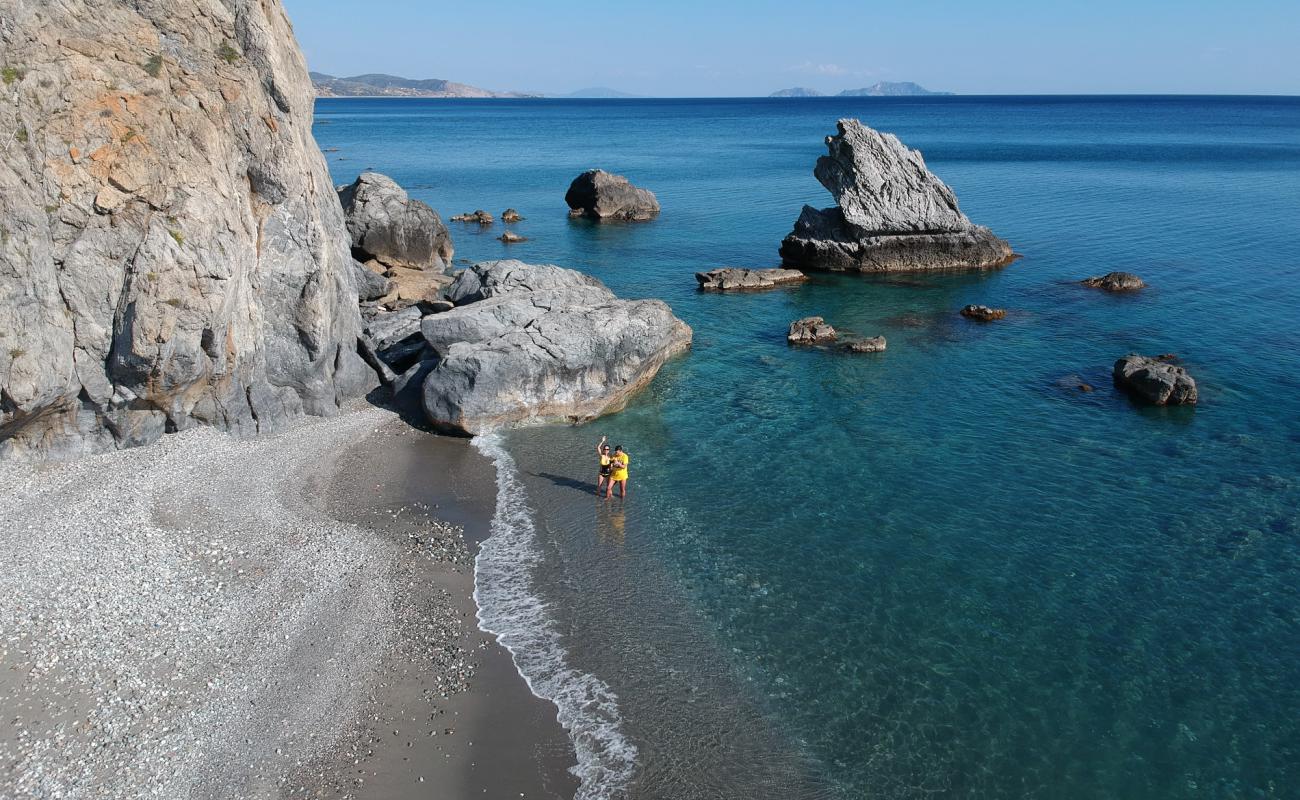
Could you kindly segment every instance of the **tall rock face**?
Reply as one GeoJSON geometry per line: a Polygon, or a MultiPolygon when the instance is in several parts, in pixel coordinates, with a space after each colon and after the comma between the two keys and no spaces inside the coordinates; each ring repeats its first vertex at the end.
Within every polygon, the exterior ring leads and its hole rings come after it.
{"type": "Polygon", "coordinates": [[[787,267],[859,271],[865,272],[981,268],[1005,265],[1015,256],[1009,245],[985,227],[973,224],[959,208],[955,193],[927,168],[920,152],[905,147],[895,135],[879,133],[852,118],[838,122],[838,134],[827,138],[828,155],[818,158],[813,174],[835,196],[837,207],[821,210],[806,206],[792,231],[781,244],[781,256],[787,267]]]}
{"type": "Polygon", "coordinates": [[[0,457],[59,457],[147,443],[167,432],[205,423],[240,433],[264,431],[299,413],[330,414],[347,398],[364,392],[376,379],[357,354],[360,320],[344,217],[311,130],[313,93],[305,64],[279,0],[128,4],[64,0],[56,3],[23,2],[0,5],[0,186],[0,457]]]}

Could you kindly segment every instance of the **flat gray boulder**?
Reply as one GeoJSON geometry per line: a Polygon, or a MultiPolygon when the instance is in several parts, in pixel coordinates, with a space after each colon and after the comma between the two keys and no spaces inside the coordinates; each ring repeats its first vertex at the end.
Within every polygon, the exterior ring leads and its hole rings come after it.
{"type": "Polygon", "coordinates": [[[826,139],[829,154],[818,159],[813,173],[835,198],[837,206],[820,210],[806,205],[792,231],[782,243],[780,253],[787,268],[870,272],[975,269],[1006,265],[1015,257],[1009,245],[986,228],[972,223],[960,210],[954,192],[927,168],[920,152],[905,147],[897,137],[875,131],[855,119],[839,120],[837,134],[826,139]]]}
{"type": "Polygon", "coordinates": [[[336,189],[344,211],[354,253],[360,261],[376,260],[386,266],[425,270],[442,270],[452,259],[454,250],[450,236],[439,215],[427,204],[413,199],[392,179],[379,173],[367,172],[361,174],[354,183],[336,189]]]}
{"type": "Polygon", "coordinates": [[[651,219],[660,212],[660,206],[655,196],[651,191],[633,186],[624,176],[612,174],[602,170],[594,169],[583,173],[573,180],[565,196],[571,216],[602,220],[643,221],[651,219]]]}
{"type": "Polygon", "coordinates": [[[448,293],[458,306],[447,312],[425,317],[420,328],[436,362],[423,381],[423,408],[429,420],[437,429],[460,434],[479,434],[495,428],[529,422],[588,420],[623,407],[629,397],[649,383],[666,360],[690,347],[693,332],[661,300],[621,300],[597,280],[578,272],[549,265],[529,265],[515,260],[478,264],[460,274],[448,293]]]}
{"type": "Polygon", "coordinates": [[[1172,362],[1170,357],[1150,357],[1131,354],[1116,361],[1113,370],[1113,375],[1116,385],[1143,400],[1155,405],[1195,404],[1198,400],[1197,384],[1186,369],[1172,362]]]}
{"type": "Polygon", "coordinates": [[[1145,282],[1137,275],[1125,272],[1110,272],[1105,275],[1088,278],[1080,282],[1085,286],[1102,289],[1106,291],[1117,292],[1137,291],[1146,287],[1145,282]]]}
{"type": "Polygon", "coordinates": [[[778,268],[766,269],[721,268],[695,274],[702,290],[716,291],[759,290],[807,280],[807,276],[796,270],[778,268]]]}

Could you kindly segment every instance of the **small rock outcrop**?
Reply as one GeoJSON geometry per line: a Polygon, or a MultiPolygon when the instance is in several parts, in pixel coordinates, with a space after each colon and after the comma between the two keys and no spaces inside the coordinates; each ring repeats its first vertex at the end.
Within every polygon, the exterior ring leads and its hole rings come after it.
{"type": "Polygon", "coordinates": [[[523,218],[515,208],[508,208],[501,214],[502,221],[505,223],[516,223],[523,220],[523,218]]]}
{"type": "Polygon", "coordinates": [[[363,262],[375,260],[387,267],[441,271],[452,261],[454,250],[450,235],[438,214],[424,202],[412,199],[393,179],[379,173],[367,172],[361,174],[353,183],[337,188],[352,243],[354,257],[363,262]]]}
{"type": "Polygon", "coordinates": [[[603,220],[644,221],[651,219],[660,212],[660,206],[654,194],[648,190],[633,186],[624,176],[612,174],[597,168],[583,173],[573,180],[565,196],[571,216],[603,220]]]}
{"type": "Polygon", "coordinates": [[[478,224],[482,226],[488,226],[493,224],[495,220],[492,214],[481,209],[461,214],[451,217],[452,221],[478,224]]]}
{"type": "Polygon", "coordinates": [[[146,444],[169,432],[207,425],[244,435],[276,429],[296,414],[331,414],[379,382],[360,354],[357,274],[339,201],[311,130],[314,92],[280,0],[225,0],[217,4],[61,2],[5,3],[0,11],[0,52],[4,70],[0,111],[0,318],[0,458],[46,459],[146,444]]]}
{"type": "Polygon", "coordinates": [[[853,340],[844,343],[843,349],[849,352],[858,353],[883,352],[887,347],[887,342],[884,336],[877,336],[873,337],[853,340]]]}
{"type": "Polygon", "coordinates": [[[1112,272],[1102,276],[1091,277],[1080,282],[1085,286],[1101,289],[1112,292],[1124,292],[1141,290],[1146,287],[1145,282],[1137,275],[1125,272],[1112,272]]]}
{"type": "Polygon", "coordinates": [[[838,337],[834,328],[825,322],[824,318],[816,316],[799,319],[791,323],[787,336],[787,341],[791,344],[815,344],[833,341],[838,337]]]}
{"type": "Polygon", "coordinates": [[[659,300],[620,300],[597,279],[552,265],[529,265],[515,260],[483,263],[462,272],[447,293],[457,308],[424,318],[421,328],[435,364],[423,379],[423,407],[428,418],[438,429],[459,434],[476,434],[499,426],[531,421],[590,419],[620,408],[633,393],[648,384],[667,359],[689,348],[693,331],[659,300]]]}
{"type": "Polygon", "coordinates": [[[1131,354],[1118,360],[1114,365],[1113,374],[1116,385],[1142,400],[1157,405],[1195,404],[1198,400],[1197,384],[1186,369],[1165,358],[1155,358],[1131,354]]]}
{"type": "Polygon", "coordinates": [[[960,312],[962,316],[979,321],[988,322],[1006,318],[1007,312],[1003,309],[997,308],[993,308],[983,305],[977,305],[971,304],[963,307],[960,312]]]}
{"type": "Polygon", "coordinates": [[[781,285],[803,282],[808,279],[805,274],[796,270],[778,268],[766,269],[722,268],[695,274],[702,290],[717,291],[758,290],[771,288],[781,285]]]}
{"type": "Polygon", "coordinates": [[[791,268],[870,272],[977,269],[1003,266],[1016,257],[1008,244],[985,227],[973,224],[960,210],[954,192],[927,168],[920,153],[903,145],[895,136],[878,132],[852,118],[838,122],[838,134],[826,139],[829,154],[818,159],[813,174],[833,195],[838,205],[821,211],[806,205],[792,232],[783,240],[780,251],[784,264],[791,268]]]}
{"type": "Polygon", "coordinates": [[[508,244],[526,242],[527,238],[512,231],[505,231],[501,236],[497,237],[499,241],[508,244]]]}

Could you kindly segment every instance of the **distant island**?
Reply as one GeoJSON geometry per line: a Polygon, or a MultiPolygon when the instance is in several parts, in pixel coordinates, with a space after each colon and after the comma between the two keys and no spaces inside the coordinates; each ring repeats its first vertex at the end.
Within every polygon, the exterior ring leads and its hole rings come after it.
{"type": "MultiPolygon", "coordinates": [[[[890,97],[913,96],[949,96],[952,92],[940,92],[928,90],[914,82],[886,82],[882,81],[867,87],[840,91],[836,97],[890,97]]],[[[794,87],[771,93],[770,97],[791,97],[798,98],[827,96],[814,89],[799,87],[794,87]]]]}
{"type": "Polygon", "coordinates": [[[577,99],[624,99],[637,98],[642,96],[606,87],[591,87],[578,90],[565,94],[555,95],[555,97],[577,99]]]}
{"type": "Polygon", "coordinates": [[[347,97],[370,96],[443,98],[513,98],[536,97],[540,95],[513,92],[500,92],[440,79],[415,80],[386,74],[366,74],[342,78],[311,71],[310,77],[318,97],[347,97]]]}

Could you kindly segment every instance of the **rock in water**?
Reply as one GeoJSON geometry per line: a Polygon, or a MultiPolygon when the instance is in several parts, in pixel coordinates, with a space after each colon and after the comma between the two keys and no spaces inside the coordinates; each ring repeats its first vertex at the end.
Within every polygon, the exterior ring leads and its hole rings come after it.
{"type": "Polygon", "coordinates": [[[627,178],[597,169],[593,169],[583,173],[573,180],[564,198],[571,209],[570,216],[583,216],[598,220],[646,221],[652,218],[660,212],[660,206],[654,194],[648,190],[633,186],[627,178]]]}
{"type": "Polygon", "coordinates": [[[859,353],[878,352],[884,352],[887,348],[887,342],[885,336],[876,336],[868,338],[852,340],[844,344],[844,349],[849,352],[859,353]]]}
{"type": "Polygon", "coordinates": [[[1114,365],[1113,374],[1116,384],[1137,397],[1156,405],[1196,404],[1198,397],[1197,384],[1184,368],[1163,359],[1131,354],[1118,360],[1114,365]]]}
{"type": "Polygon", "coordinates": [[[515,208],[508,208],[501,214],[502,221],[506,223],[516,223],[524,219],[515,208]]]}
{"type": "Polygon", "coordinates": [[[516,243],[527,241],[527,238],[512,231],[506,231],[501,236],[497,237],[499,241],[507,244],[516,243]]]}
{"type": "Polygon", "coordinates": [[[451,261],[455,251],[449,233],[436,211],[422,201],[414,200],[391,178],[374,172],[367,172],[360,175],[354,183],[337,189],[356,257],[363,262],[373,259],[388,267],[443,270],[451,261]]]}
{"type": "Polygon", "coordinates": [[[515,260],[483,263],[462,272],[447,294],[458,304],[454,310],[426,317],[421,324],[424,337],[436,357],[436,364],[423,380],[423,404],[427,417],[439,430],[472,435],[501,426],[530,421],[564,420],[583,421],[620,408],[633,393],[648,384],[666,360],[690,347],[692,332],[661,300],[620,300],[600,282],[583,274],[551,265],[529,265],[515,260]]]}
{"type": "Polygon", "coordinates": [[[806,205],[793,230],[782,243],[780,252],[786,267],[871,272],[988,268],[1005,265],[1015,257],[1009,245],[985,227],[975,225],[961,212],[952,190],[927,169],[921,154],[904,146],[895,136],[878,132],[852,118],[838,122],[838,135],[826,138],[829,154],[818,159],[813,173],[835,198],[838,206],[820,211],[806,205]]]}
{"type": "Polygon", "coordinates": [[[1007,316],[1005,309],[993,308],[982,305],[972,305],[965,305],[960,312],[962,316],[980,321],[986,322],[1003,319],[1007,316]]]}
{"type": "Polygon", "coordinates": [[[40,458],[69,456],[148,443],[166,432],[206,424],[243,434],[277,428],[294,414],[334,414],[342,402],[378,384],[375,373],[357,353],[360,330],[356,278],[342,211],[311,129],[314,91],[280,0],[224,0],[218,4],[62,2],[5,3],[0,30],[5,71],[0,127],[7,139],[0,151],[0,411],[0,456],[40,458]]]}
{"type": "Polygon", "coordinates": [[[835,329],[831,326],[820,316],[814,316],[801,319],[791,323],[787,337],[787,341],[791,344],[815,344],[835,340],[837,336],[835,329]]]}
{"type": "Polygon", "coordinates": [[[1107,291],[1116,292],[1135,291],[1145,288],[1146,284],[1140,277],[1132,273],[1120,272],[1112,272],[1105,275],[1093,277],[1083,280],[1082,284],[1089,287],[1102,289],[1107,291]]]}
{"type": "Polygon", "coordinates": [[[803,282],[808,278],[800,271],[779,268],[769,269],[722,268],[695,274],[702,290],[720,291],[751,290],[772,288],[779,285],[803,282]]]}

